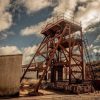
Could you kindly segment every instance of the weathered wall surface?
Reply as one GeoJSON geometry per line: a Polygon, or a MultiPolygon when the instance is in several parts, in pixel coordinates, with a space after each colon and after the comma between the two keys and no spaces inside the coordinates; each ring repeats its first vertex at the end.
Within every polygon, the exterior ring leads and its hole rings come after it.
{"type": "Polygon", "coordinates": [[[19,92],[20,81],[21,73],[22,59],[22,55],[20,54],[18,55],[8,55],[0,56],[0,96],[9,95],[13,95],[19,92]]]}

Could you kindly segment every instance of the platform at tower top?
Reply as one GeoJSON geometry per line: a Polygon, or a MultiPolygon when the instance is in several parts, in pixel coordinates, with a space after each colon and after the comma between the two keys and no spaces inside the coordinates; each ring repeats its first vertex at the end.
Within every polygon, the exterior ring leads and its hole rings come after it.
{"type": "Polygon", "coordinates": [[[50,19],[52,20],[48,22],[42,30],[41,33],[42,34],[46,36],[51,32],[55,32],[54,33],[61,29],[62,28],[66,27],[65,26],[66,24],[69,28],[70,26],[71,32],[72,33],[82,30],[80,29],[82,29],[81,24],[81,23],[76,22],[74,19],[70,18],[70,19],[66,17],[62,16],[58,16],[56,17],[52,19],[50,19]]]}

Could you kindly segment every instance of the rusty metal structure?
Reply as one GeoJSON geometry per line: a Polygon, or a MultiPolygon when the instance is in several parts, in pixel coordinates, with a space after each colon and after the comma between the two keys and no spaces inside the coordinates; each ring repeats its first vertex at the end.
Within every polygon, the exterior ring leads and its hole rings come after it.
{"type": "MultiPolygon", "coordinates": [[[[95,89],[98,90],[100,90],[100,85],[99,87],[100,83],[100,60],[96,61],[91,62],[92,67],[93,65],[94,76],[95,78],[93,82],[95,84],[93,84],[95,89]]],[[[85,64],[88,66],[91,64],[89,63],[85,64]]],[[[88,74],[87,75],[88,77],[88,74]]]]}
{"type": "Polygon", "coordinates": [[[33,67],[31,68],[35,69],[32,71],[37,71],[37,73],[40,67],[42,70],[42,74],[39,80],[39,81],[34,89],[34,92],[37,93],[42,81],[49,71],[51,72],[51,79],[50,84],[51,82],[53,87],[57,87],[60,82],[62,82],[63,86],[61,86],[67,90],[70,90],[76,93],[77,92],[82,92],[80,93],[92,91],[91,90],[91,82],[85,82],[85,69],[83,53],[83,39],[82,28],[80,24],[71,19],[68,19],[63,16],[61,16],[56,18],[56,22],[54,19],[52,23],[48,23],[45,28],[41,31],[41,33],[44,37],[43,41],[42,41],[33,57],[23,75],[21,79],[21,82],[25,75],[32,65],[32,63],[35,63],[33,67]],[[65,70],[65,81],[63,78],[64,68],[65,70]],[[39,61],[43,62],[43,64],[37,64],[38,60],[39,61]],[[90,89],[87,89],[88,88],[90,89]]]}

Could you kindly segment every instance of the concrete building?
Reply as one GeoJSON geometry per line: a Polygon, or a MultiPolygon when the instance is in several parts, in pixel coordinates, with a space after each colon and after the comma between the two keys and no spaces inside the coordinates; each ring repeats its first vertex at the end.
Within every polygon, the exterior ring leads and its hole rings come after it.
{"type": "Polygon", "coordinates": [[[22,54],[19,54],[15,55],[1,55],[0,58],[0,96],[6,96],[18,94],[20,85],[21,70],[22,64],[22,54]]]}

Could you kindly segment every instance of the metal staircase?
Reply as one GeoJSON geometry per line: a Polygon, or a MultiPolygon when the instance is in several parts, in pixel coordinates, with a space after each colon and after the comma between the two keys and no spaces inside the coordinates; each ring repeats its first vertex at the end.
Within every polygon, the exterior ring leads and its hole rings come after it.
{"type": "Polygon", "coordinates": [[[94,66],[91,64],[91,60],[93,58],[92,55],[90,55],[89,49],[90,50],[89,43],[88,43],[88,40],[87,37],[83,37],[83,45],[84,45],[84,51],[85,53],[84,54],[85,54],[85,58],[86,58],[86,63],[88,63],[89,71],[90,72],[91,78],[93,82],[95,80],[95,73],[93,69],[94,66]],[[91,57],[90,57],[91,56],[91,57]]]}

